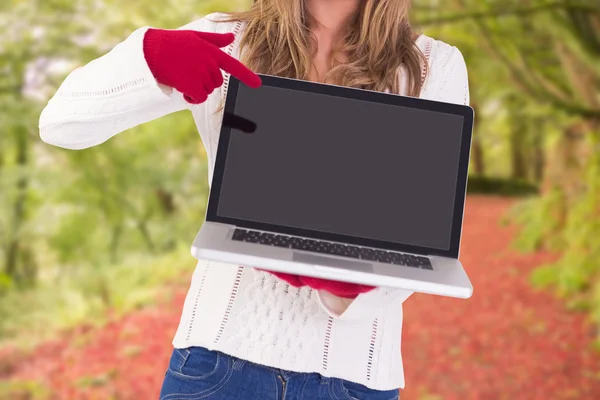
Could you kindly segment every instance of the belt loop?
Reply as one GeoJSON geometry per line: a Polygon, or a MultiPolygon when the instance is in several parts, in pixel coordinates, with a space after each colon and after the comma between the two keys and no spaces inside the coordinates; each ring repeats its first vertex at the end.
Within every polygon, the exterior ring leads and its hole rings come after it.
{"type": "Polygon", "coordinates": [[[241,371],[247,362],[247,361],[243,359],[233,358],[233,369],[237,371],[241,371]]]}

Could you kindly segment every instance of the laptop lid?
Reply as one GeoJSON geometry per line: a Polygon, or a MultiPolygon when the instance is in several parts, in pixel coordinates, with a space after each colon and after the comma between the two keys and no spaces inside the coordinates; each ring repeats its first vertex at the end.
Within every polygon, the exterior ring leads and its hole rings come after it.
{"type": "Polygon", "coordinates": [[[465,198],[474,111],[470,107],[421,99],[262,75],[263,86],[252,90],[231,76],[229,83],[206,220],[246,228],[411,253],[458,258],[465,198]]]}

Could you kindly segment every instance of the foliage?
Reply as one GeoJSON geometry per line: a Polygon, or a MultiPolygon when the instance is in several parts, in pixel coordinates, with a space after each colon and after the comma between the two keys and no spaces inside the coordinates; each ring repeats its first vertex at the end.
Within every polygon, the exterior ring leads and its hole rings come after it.
{"type": "Polygon", "coordinates": [[[207,190],[205,159],[190,115],[176,115],[139,127],[100,147],[80,152],[68,152],[42,144],[37,134],[37,121],[44,103],[73,65],[83,64],[101,54],[126,35],[121,32],[151,23],[180,26],[188,22],[194,8],[198,13],[207,12],[200,7],[173,7],[166,13],[157,13],[157,7],[144,7],[141,1],[125,3],[85,1],[71,2],[27,0],[13,3],[0,17],[6,24],[0,37],[0,68],[7,73],[0,75],[0,118],[2,129],[0,152],[0,207],[3,211],[0,225],[0,287],[28,287],[36,282],[41,264],[55,263],[60,270],[75,265],[82,267],[120,261],[122,255],[138,251],[163,252],[173,248],[181,240],[191,240],[201,222],[207,190]],[[112,15],[126,18],[106,18],[104,24],[95,24],[98,15],[112,15]],[[133,8],[126,13],[116,11],[123,6],[133,8]],[[198,146],[188,146],[193,139],[198,146]],[[64,72],[55,72],[61,65],[64,72]]]}
{"type": "Polygon", "coordinates": [[[191,115],[183,112],[137,127],[95,148],[74,152],[46,145],[40,141],[37,127],[40,113],[46,102],[73,68],[84,64],[106,52],[140,26],[177,28],[209,12],[243,7],[243,1],[211,1],[207,2],[172,0],[151,3],[139,0],[125,2],[115,1],[11,0],[0,4],[0,134],[0,336],[11,336],[19,330],[42,333],[73,324],[85,318],[97,318],[107,309],[125,310],[147,301],[160,283],[157,279],[171,277],[186,264],[179,248],[188,248],[203,220],[208,190],[205,153],[191,115]]]}
{"type": "MultiPolygon", "coordinates": [[[[548,249],[559,254],[557,261],[540,268],[531,277],[535,285],[554,288],[559,295],[565,297],[571,307],[591,309],[592,317],[600,324],[600,282],[598,275],[600,260],[600,198],[598,192],[600,176],[599,163],[600,109],[600,4],[595,1],[502,1],[452,0],[445,10],[417,7],[419,20],[426,26],[439,25],[438,32],[468,43],[479,55],[466,52],[471,74],[471,87],[475,87],[474,102],[485,111],[480,112],[474,150],[478,140],[487,143],[499,137],[498,133],[490,131],[490,127],[500,128],[508,134],[502,142],[509,146],[512,170],[504,171],[540,182],[541,196],[530,199],[517,207],[513,214],[523,227],[516,244],[518,248],[530,251],[548,249]],[[520,167],[524,160],[529,160],[524,173],[514,173],[520,167]],[[511,98],[517,100],[519,105],[511,110],[511,98]],[[489,70],[503,70],[500,74],[489,75],[489,70]],[[485,71],[474,69],[479,67],[484,64],[485,71]],[[534,174],[526,171],[533,166],[534,174]]],[[[494,146],[488,146],[485,151],[491,153],[494,146]]]]}
{"type": "Polygon", "coordinates": [[[103,325],[108,315],[118,316],[153,303],[158,295],[163,293],[168,286],[182,280],[192,271],[195,264],[189,255],[189,246],[183,246],[162,256],[132,255],[119,264],[109,264],[101,268],[90,269],[80,268],[72,270],[68,276],[40,281],[35,290],[12,291],[6,294],[0,303],[0,340],[29,348],[61,331],[83,324],[88,325],[103,325]]]}
{"type": "Polygon", "coordinates": [[[532,276],[533,283],[542,287],[554,287],[559,295],[566,298],[570,307],[591,310],[594,321],[600,321],[600,247],[599,243],[600,231],[599,205],[600,201],[600,177],[599,162],[600,155],[597,151],[589,162],[593,164],[586,169],[589,175],[586,180],[589,185],[584,192],[574,199],[566,199],[566,195],[556,187],[543,197],[524,209],[518,219],[524,224],[525,228],[517,244],[520,248],[532,250],[544,247],[560,253],[560,258],[554,263],[539,268],[532,276]],[[570,202],[567,214],[561,212],[566,202],[570,202]]]}

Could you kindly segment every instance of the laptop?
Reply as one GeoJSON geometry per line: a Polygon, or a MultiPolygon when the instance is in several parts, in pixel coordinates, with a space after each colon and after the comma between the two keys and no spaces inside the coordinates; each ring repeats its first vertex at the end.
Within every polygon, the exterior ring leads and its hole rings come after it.
{"type": "Polygon", "coordinates": [[[250,89],[232,76],[229,81],[206,218],[192,246],[192,255],[198,259],[250,266],[266,270],[459,298],[469,298],[472,294],[472,285],[459,259],[459,253],[474,114],[470,107],[409,97],[270,76],[261,75],[263,85],[257,89],[250,89]]]}

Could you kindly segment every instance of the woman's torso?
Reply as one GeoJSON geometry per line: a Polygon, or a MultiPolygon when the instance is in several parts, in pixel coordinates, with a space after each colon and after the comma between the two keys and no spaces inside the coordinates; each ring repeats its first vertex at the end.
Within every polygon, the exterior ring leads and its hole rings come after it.
{"type": "MultiPolygon", "coordinates": [[[[411,293],[406,291],[379,288],[358,297],[340,317],[334,315],[323,306],[323,294],[306,287],[300,289],[294,288],[267,273],[241,266],[199,261],[186,301],[181,322],[173,342],[176,348],[198,346],[221,352],[256,363],[298,372],[314,372],[359,383],[371,388],[385,390],[404,387],[404,380],[400,345],[402,321],[402,303],[411,293]]],[[[209,182],[212,178],[222,115],[219,110],[223,103],[227,89],[226,82],[222,89],[211,94],[206,102],[191,108],[206,150],[209,166],[209,182]]],[[[239,59],[239,41],[244,27],[241,23],[227,22],[213,25],[216,32],[234,32],[237,40],[224,51],[239,59]]],[[[421,35],[416,43],[428,59],[437,44],[444,44],[421,35]]],[[[421,97],[433,96],[434,87],[428,86],[424,69],[423,78],[425,82],[421,97]]]]}
{"type": "Polygon", "coordinates": [[[201,347],[218,351],[259,364],[296,372],[315,372],[325,376],[339,378],[359,383],[371,388],[385,390],[403,387],[403,370],[400,349],[402,317],[402,301],[411,293],[380,288],[359,296],[340,317],[333,316],[324,308],[320,299],[321,294],[307,287],[296,288],[268,273],[247,267],[204,261],[200,261],[196,269],[173,344],[176,348],[201,347]]]}

